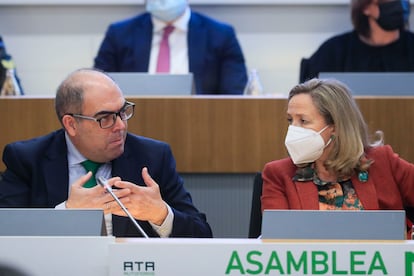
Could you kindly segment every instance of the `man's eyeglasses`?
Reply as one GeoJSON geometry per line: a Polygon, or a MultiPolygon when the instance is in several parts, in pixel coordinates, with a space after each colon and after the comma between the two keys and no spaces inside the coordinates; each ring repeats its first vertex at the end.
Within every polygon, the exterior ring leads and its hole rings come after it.
{"type": "Polygon", "coordinates": [[[100,112],[96,114],[97,118],[83,115],[81,114],[76,114],[68,113],[64,115],[69,115],[73,117],[82,119],[91,120],[98,122],[101,128],[104,129],[111,128],[116,122],[118,116],[122,119],[120,120],[126,121],[130,119],[134,114],[134,112],[135,104],[131,102],[126,101],[124,105],[119,112],[100,112]]]}

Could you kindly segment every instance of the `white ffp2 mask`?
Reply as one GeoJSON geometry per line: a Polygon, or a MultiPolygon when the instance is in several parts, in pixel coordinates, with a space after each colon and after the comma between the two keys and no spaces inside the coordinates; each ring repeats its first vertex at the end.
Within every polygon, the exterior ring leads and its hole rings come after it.
{"type": "Polygon", "coordinates": [[[315,130],[290,125],[285,139],[285,145],[294,164],[298,164],[309,163],[313,162],[319,158],[322,154],[325,147],[329,144],[331,140],[325,145],[325,142],[320,134],[329,126],[326,126],[318,132],[314,131],[315,130]]]}

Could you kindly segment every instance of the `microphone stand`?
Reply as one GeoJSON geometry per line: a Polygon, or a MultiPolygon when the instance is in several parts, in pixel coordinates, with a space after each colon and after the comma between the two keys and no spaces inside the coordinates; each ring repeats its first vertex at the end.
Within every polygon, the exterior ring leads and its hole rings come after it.
{"type": "Polygon", "coordinates": [[[97,179],[99,184],[106,189],[107,192],[111,194],[111,195],[122,209],[126,214],[137,229],[144,237],[148,239],[149,237],[139,224],[136,221],[124,205],[119,199],[113,192],[111,187],[108,183],[107,179],[106,179],[102,176],[97,179]]]}

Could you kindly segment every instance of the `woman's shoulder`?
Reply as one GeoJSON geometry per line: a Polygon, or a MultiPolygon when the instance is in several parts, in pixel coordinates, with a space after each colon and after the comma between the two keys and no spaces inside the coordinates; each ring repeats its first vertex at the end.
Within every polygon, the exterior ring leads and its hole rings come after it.
{"type": "Polygon", "coordinates": [[[392,157],[398,157],[398,154],[393,151],[393,149],[391,145],[380,145],[382,146],[377,146],[368,148],[366,151],[367,158],[370,159],[376,160],[381,159],[387,156],[392,157]]]}
{"type": "Polygon", "coordinates": [[[409,49],[414,49],[414,32],[412,32],[408,30],[404,30],[401,34],[401,36],[400,37],[403,42],[403,43],[407,43],[409,47],[409,49]]]}
{"type": "Polygon", "coordinates": [[[296,171],[296,167],[292,161],[291,158],[287,157],[287,158],[280,159],[271,161],[265,164],[263,172],[264,171],[276,171],[285,172],[283,173],[290,171],[296,171]]]}
{"type": "Polygon", "coordinates": [[[356,34],[352,31],[343,33],[333,36],[322,43],[310,58],[310,63],[314,65],[311,66],[321,69],[318,71],[342,71],[343,64],[343,58],[345,57],[349,47],[352,43],[356,34]]]}
{"type": "Polygon", "coordinates": [[[338,34],[331,37],[325,41],[321,44],[320,48],[329,48],[333,47],[335,48],[339,47],[343,47],[347,45],[348,43],[348,41],[353,40],[356,35],[357,34],[353,31],[349,31],[347,32],[338,34]]]}
{"type": "Polygon", "coordinates": [[[409,30],[404,30],[401,32],[402,36],[411,38],[412,40],[414,37],[414,32],[413,32],[409,30]]]}

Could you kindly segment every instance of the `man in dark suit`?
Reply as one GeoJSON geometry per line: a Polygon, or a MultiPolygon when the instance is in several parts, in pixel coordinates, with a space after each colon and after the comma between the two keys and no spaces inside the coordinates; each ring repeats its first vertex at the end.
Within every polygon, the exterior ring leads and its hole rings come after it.
{"type": "Polygon", "coordinates": [[[91,189],[84,186],[93,176],[91,172],[83,166],[85,160],[94,161],[99,167],[96,173],[96,177],[102,176],[109,179],[109,184],[129,211],[150,237],[211,237],[212,233],[204,215],[197,210],[193,204],[190,195],[185,189],[181,178],[176,171],[174,158],[169,145],[163,142],[127,133],[127,120],[133,116],[134,104],[126,101],[119,87],[105,74],[99,71],[90,69],[82,69],[74,72],[67,77],[58,88],[55,101],[56,112],[63,128],[47,135],[26,141],[15,142],[6,146],[3,155],[3,160],[7,168],[0,182],[0,207],[76,208],[100,208],[104,210],[108,231],[117,237],[140,236],[140,233],[108,192],[94,181],[91,189]]]}
{"type": "Polygon", "coordinates": [[[156,73],[156,64],[161,41],[164,28],[169,25],[175,26],[169,38],[171,53],[171,66],[170,73],[184,73],[193,72],[197,94],[242,94],[247,82],[247,75],[244,57],[233,27],[190,10],[187,0],[146,0],[146,13],[110,25],[96,57],[94,67],[109,72],[143,72],[156,73]]]}

